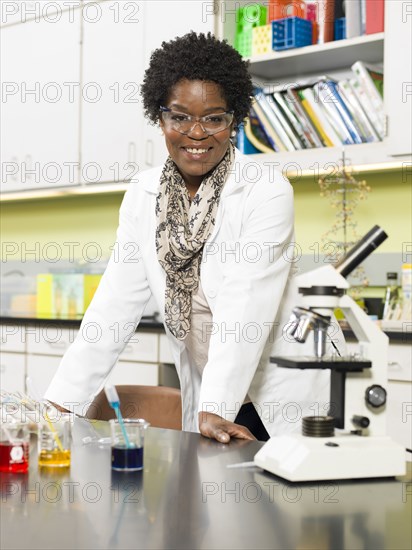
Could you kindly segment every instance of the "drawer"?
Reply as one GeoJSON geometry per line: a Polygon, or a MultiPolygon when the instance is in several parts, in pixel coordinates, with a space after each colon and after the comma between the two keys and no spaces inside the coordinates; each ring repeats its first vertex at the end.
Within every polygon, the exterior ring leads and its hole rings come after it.
{"type": "Polygon", "coordinates": [[[25,352],[25,325],[1,325],[0,329],[1,339],[1,350],[7,352],[7,351],[18,352],[25,352]]]}
{"type": "Polygon", "coordinates": [[[412,382],[412,346],[409,344],[390,344],[389,349],[388,376],[389,380],[407,381],[412,382]]]}
{"type": "Polygon", "coordinates": [[[120,361],[136,361],[158,363],[158,334],[140,332],[136,332],[126,346],[120,356],[120,361]]]}
{"type": "Polygon", "coordinates": [[[121,361],[118,361],[109,376],[105,384],[120,385],[141,385],[158,386],[158,364],[148,363],[146,364],[121,361]]]}
{"type": "Polygon", "coordinates": [[[165,334],[161,334],[159,340],[160,340],[159,345],[159,362],[162,363],[170,363],[174,364],[174,359],[172,353],[170,344],[168,339],[166,335],[165,334]]]}
{"type": "Polygon", "coordinates": [[[1,390],[12,392],[18,391],[24,393],[25,391],[25,354],[9,353],[0,353],[0,384],[1,390]]]}
{"type": "Polygon", "coordinates": [[[68,348],[74,340],[78,332],[78,328],[63,328],[57,324],[55,325],[32,326],[26,328],[27,352],[33,354],[41,354],[48,355],[63,356],[68,348]]]}

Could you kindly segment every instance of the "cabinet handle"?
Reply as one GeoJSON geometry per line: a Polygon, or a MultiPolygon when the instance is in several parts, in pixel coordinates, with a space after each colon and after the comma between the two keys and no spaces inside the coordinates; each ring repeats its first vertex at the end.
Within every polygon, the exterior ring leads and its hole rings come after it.
{"type": "Polygon", "coordinates": [[[150,138],[146,140],[145,155],[145,159],[146,165],[151,166],[153,166],[153,142],[150,138]]]}
{"type": "Polygon", "coordinates": [[[67,343],[63,341],[61,342],[49,342],[49,346],[52,348],[57,349],[63,349],[67,347],[67,343]]]}

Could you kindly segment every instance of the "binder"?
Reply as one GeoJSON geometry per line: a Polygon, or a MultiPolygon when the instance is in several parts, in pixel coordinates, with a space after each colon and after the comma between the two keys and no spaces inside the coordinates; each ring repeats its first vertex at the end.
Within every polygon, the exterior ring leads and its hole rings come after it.
{"type": "Polygon", "coordinates": [[[278,91],[273,93],[273,97],[289,122],[290,127],[291,127],[302,144],[302,148],[311,148],[312,146],[310,141],[306,135],[302,126],[299,121],[299,118],[285,95],[285,92],[278,91]]]}
{"type": "Polygon", "coordinates": [[[322,104],[318,102],[316,97],[312,88],[305,88],[301,93],[310,106],[318,122],[314,121],[321,136],[326,145],[331,147],[335,146],[339,146],[343,144],[343,141],[329,122],[323,109],[322,108],[322,104]]]}
{"type": "Polygon", "coordinates": [[[287,150],[285,146],[281,140],[278,134],[270,123],[270,122],[267,116],[259,102],[255,98],[252,104],[255,112],[270,144],[275,151],[285,151],[287,150]]]}
{"type": "Polygon", "coordinates": [[[384,31],[384,0],[366,0],[366,35],[382,32],[384,31]]]}
{"type": "Polygon", "coordinates": [[[292,151],[296,150],[278,115],[279,113],[276,106],[274,106],[274,102],[273,98],[267,98],[262,90],[257,90],[255,93],[255,98],[261,107],[267,118],[270,123],[283,144],[288,151],[292,151]]]}
{"type": "Polygon", "coordinates": [[[374,112],[371,116],[373,117],[373,124],[380,137],[383,138],[385,134],[384,108],[382,95],[383,83],[383,73],[379,67],[367,64],[361,61],[356,61],[351,68],[355,74],[360,84],[368,98],[374,112]],[[377,90],[380,88],[381,92],[377,90]]]}
{"type": "Polygon", "coordinates": [[[246,120],[245,125],[245,134],[248,139],[256,149],[263,153],[273,153],[274,151],[270,144],[262,126],[252,106],[250,110],[249,116],[246,120]]]}

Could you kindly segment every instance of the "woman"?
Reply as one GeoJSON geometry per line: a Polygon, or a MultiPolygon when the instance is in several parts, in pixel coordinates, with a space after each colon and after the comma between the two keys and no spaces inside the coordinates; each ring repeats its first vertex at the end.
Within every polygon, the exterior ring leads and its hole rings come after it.
{"type": "Polygon", "coordinates": [[[269,163],[250,161],[236,151],[231,141],[238,126],[247,115],[251,104],[252,85],[246,64],[231,46],[208,35],[191,33],[167,43],[153,53],[143,84],[142,93],[146,116],[163,131],[169,155],[163,167],[149,170],[131,183],[121,206],[116,248],[82,324],[97,323],[101,334],[99,342],[88,342],[82,331],[66,354],[46,394],[48,400],[84,414],[86,406],[100,389],[130,336],[130,322],[137,326],[151,294],[163,315],[164,326],[171,343],[182,392],[183,428],[227,443],[231,437],[267,439],[269,435],[296,428],[296,411],[284,410],[293,401],[303,413],[313,414],[313,403],[326,397],[327,374],[320,372],[293,372],[268,364],[274,343],[278,354],[296,355],[299,351],[281,335],[297,296],[290,282],[293,239],[293,196],[291,186],[269,163]],[[113,324],[120,328],[120,338],[114,339],[113,324]]]}

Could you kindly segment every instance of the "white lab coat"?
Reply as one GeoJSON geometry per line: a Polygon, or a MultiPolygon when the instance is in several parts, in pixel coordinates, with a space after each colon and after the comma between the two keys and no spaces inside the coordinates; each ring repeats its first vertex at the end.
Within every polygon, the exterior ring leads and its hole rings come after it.
{"type": "MultiPolygon", "coordinates": [[[[286,355],[313,354],[312,339],[303,345],[290,342],[282,330],[288,321],[292,307],[299,301],[294,283],[293,193],[289,182],[268,163],[252,160],[236,151],[234,168],[223,189],[213,231],[205,246],[201,266],[201,284],[213,316],[213,325],[204,326],[211,334],[208,359],[202,378],[191,364],[184,343],[175,339],[166,328],[182,389],[183,430],[198,431],[197,411],[208,410],[233,421],[246,395],[252,400],[269,434],[282,433],[298,429],[302,415],[327,412],[329,373],[319,370],[306,371],[281,368],[269,362],[269,355],[286,355]]],[[[65,355],[45,395],[46,399],[66,406],[83,415],[95,394],[99,391],[139,321],[152,294],[160,311],[164,312],[165,274],[158,262],[155,245],[156,220],[155,207],[161,171],[160,167],[144,172],[131,183],[121,206],[116,245],[98,289],[84,317],[78,336],[65,355]]]]}

